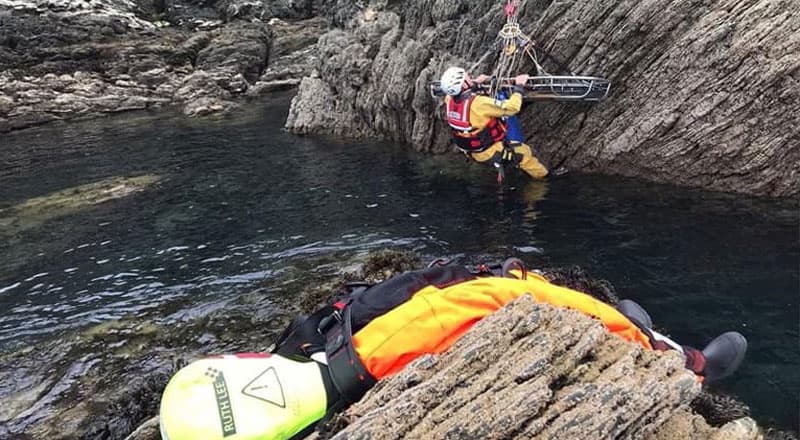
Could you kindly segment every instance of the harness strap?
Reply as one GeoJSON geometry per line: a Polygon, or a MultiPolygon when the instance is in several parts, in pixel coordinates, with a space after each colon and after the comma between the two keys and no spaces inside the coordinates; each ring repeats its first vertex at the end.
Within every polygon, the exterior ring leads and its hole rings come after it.
{"type": "Polygon", "coordinates": [[[356,353],[353,343],[351,308],[348,301],[341,309],[334,311],[331,315],[333,319],[322,323],[319,332],[326,335],[325,351],[331,378],[334,385],[339,392],[342,400],[347,404],[355,403],[370,389],[378,382],[368,371],[356,353]],[[323,324],[328,328],[322,328],[323,324]]]}
{"type": "Polygon", "coordinates": [[[493,144],[504,140],[507,130],[505,124],[497,118],[490,118],[489,122],[486,127],[477,131],[466,133],[460,132],[456,130],[452,130],[452,140],[455,145],[463,151],[471,153],[481,152],[492,146],[493,144]]]}
{"type": "Polygon", "coordinates": [[[495,143],[505,139],[507,128],[505,123],[498,118],[490,117],[486,126],[478,129],[472,126],[470,119],[472,102],[476,97],[471,90],[457,97],[450,97],[447,101],[447,121],[452,130],[452,142],[463,151],[473,153],[484,151],[495,143]]]}

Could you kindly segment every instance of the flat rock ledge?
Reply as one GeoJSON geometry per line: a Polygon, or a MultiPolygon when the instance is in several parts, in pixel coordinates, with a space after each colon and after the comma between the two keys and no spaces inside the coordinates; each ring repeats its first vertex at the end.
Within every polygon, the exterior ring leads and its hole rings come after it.
{"type": "MultiPolygon", "coordinates": [[[[445,354],[419,358],[399,374],[381,382],[360,401],[342,415],[349,425],[331,437],[338,440],[424,439],[577,439],[581,438],[612,439],[760,439],[759,428],[751,418],[743,418],[714,429],[689,409],[690,402],[701,392],[701,386],[693,374],[684,368],[678,353],[649,351],[609,334],[600,323],[573,311],[536,303],[525,295],[477,324],[445,354]]],[[[311,438],[320,439],[329,435],[316,433],[311,438]]]]}
{"type": "Polygon", "coordinates": [[[295,87],[310,70],[310,63],[316,58],[308,53],[327,24],[325,20],[310,18],[310,10],[292,12],[289,7],[277,8],[279,2],[257,2],[237,0],[203,2],[135,0],[0,0],[0,133],[60,120],[176,105],[189,117],[223,113],[235,108],[241,99],[257,97],[272,91],[295,87]],[[280,13],[287,21],[269,14],[280,13]]]}

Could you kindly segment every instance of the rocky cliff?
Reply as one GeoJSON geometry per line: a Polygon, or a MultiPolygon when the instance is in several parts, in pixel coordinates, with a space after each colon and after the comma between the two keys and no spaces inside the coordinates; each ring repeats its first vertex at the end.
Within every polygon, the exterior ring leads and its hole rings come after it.
{"type": "Polygon", "coordinates": [[[241,0],[199,1],[141,0],[0,0],[0,132],[31,126],[55,120],[179,104],[189,116],[219,112],[234,108],[236,99],[296,85],[314,56],[307,53],[327,23],[311,17],[311,2],[266,2],[241,0]],[[280,18],[305,20],[288,22],[280,18]]]}
{"type": "MultiPolygon", "coordinates": [[[[0,132],[71,118],[178,104],[188,116],[228,111],[243,97],[256,97],[278,88],[295,87],[304,76],[286,126],[297,133],[331,133],[351,137],[387,138],[411,143],[419,150],[441,152],[450,149],[438,102],[429,96],[427,84],[449,64],[471,65],[482,59],[475,71],[490,71],[493,41],[504,20],[501,0],[412,0],[407,2],[338,0],[271,1],[251,0],[0,0],[0,132]]],[[[702,1],[678,2],[666,0],[580,0],[565,2],[523,1],[519,19],[542,53],[551,54],[579,74],[605,76],[613,82],[611,97],[601,104],[531,102],[521,114],[529,143],[552,169],[561,166],[589,172],[615,173],[671,183],[763,195],[784,196],[800,194],[800,133],[797,114],[800,107],[800,56],[794,48],[800,45],[800,19],[791,0],[702,1]]],[[[554,73],[564,71],[554,59],[542,56],[545,68],[554,73]]]]}
{"type": "MultiPolygon", "coordinates": [[[[589,172],[614,173],[691,186],[771,196],[786,196],[800,194],[800,132],[798,128],[800,105],[800,16],[793,1],[751,0],[693,1],[647,0],[580,0],[563,2],[523,1],[519,20],[540,49],[569,66],[577,74],[603,76],[613,81],[610,99],[599,104],[535,102],[523,108],[522,119],[530,145],[551,168],[562,166],[589,172]]],[[[500,0],[427,0],[363,2],[341,0],[325,3],[321,9],[337,27],[319,38],[315,76],[303,80],[286,125],[296,133],[324,132],[361,137],[381,137],[408,142],[420,150],[441,152],[449,149],[439,103],[430,97],[427,84],[451,64],[471,65],[489,50],[505,18],[500,0]]],[[[488,72],[494,60],[492,55],[474,70],[488,72]]],[[[544,67],[552,73],[562,70],[550,59],[545,58],[544,67]]]]}

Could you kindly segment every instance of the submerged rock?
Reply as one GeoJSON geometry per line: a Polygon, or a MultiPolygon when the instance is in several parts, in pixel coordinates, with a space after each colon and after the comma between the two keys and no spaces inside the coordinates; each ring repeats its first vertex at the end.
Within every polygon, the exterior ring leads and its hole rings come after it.
{"type": "MultiPolygon", "coordinates": [[[[765,0],[723,1],[712,4],[658,0],[632,2],[621,0],[582,0],[573,2],[521,2],[520,23],[536,42],[541,64],[551,73],[565,73],[563,63],[577,74],[607,77],[613,83],[610,98],[599,104],[536,102],[524,108],[521,117],[528,141],[548,166],[617,174],[713,189],[776,196],[798,195],[797,177],[800,172],[800,145],[794,116],[800,111],[800,54],[794,49],[800,45],[800,15],[791,13],[787,3],[765,0]]],[[[296,133],[334,133],[357,137],[378,137],[409,142],[420,150],[441,152],[450,148],[440,102],[429,95],[428,83],[454,63],[468,68],[481,59],[473,73],[488,73],[498,51],[491,46],[505,19],[500,1],[457,2],[416,0],[407,2],[339,0],[322,9],[337,27],[321,37],[318,44],[317,77],[303,80],[285,126],[296,133]]],[[[522,71],[535,72],[530,62],[519,67],[522,71]]]]}
{"type": "Polygon", "coordinates": [[[14,235],[21,231],[36,227],[54,218],[74,213],[82,209],[108,201],[125,197],[145,190],[158,182],[161,177],[153,175],[145,175],[133,177],[116,177],[59,191],[43,196],[32,198],[5,209],[0,209],[0,237],[14,235]]]}

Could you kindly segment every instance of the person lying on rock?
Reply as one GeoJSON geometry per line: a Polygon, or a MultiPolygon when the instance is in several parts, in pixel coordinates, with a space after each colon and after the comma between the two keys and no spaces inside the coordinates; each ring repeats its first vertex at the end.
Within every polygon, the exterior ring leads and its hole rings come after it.
{"type": "Polygon", "coordinates": [[[410,271],[375,285],[350,284],[328,305],[307,316],[300,315],[281,335],[271,352],[220,356],[199,360],[183,368],[171,379],[161,398],[160,423],[163,438],[169,440],[210,439],[297,439],[311,432],[317,422],[359,400],[377,381],[401,371],[405,366],[422,355],[443,353],[477,322],[522,295],[530,295],[535,301],[573,309],[600,320],[611,333],[651,350],[676,350],[684,355],[686,367],[706,382],[718,380],[732,374],[742,361],[747,347],[746,339],[737,332],[723,333],[702,350],[681,345],[654,331],[649,315],[633,301],[624,300],[615,308],[587,294],[552,284],[539,274],[527,272],[518,259],[510,259],[501,267],[481,266],[475,270],[455,265],[433,265],[424,270],[410,271]]]}
{"type": "MultiPolygon", "coordinates": [[[[529,76],[524,74],[516,77],[513,92],[508,99],[502,100],[476,93],[474,86],[487,80],[489,76],[481,75],[474,79],[461,67],[450,67],[443,74],[440,81],[441,90],[446,94],[444,101],[446,112],[446,119],[452,130],[453,143],[466,154],[478,162],[513,163],[535,179],[542,179],[547,176],[548,170],[533,154],[529,145],[523,143],[518,129],[512,130],[516,134],[510,137],[507,123],[500,118],[512,117],[520,111],[522,104],[522,88],[528,80],[529,76]]],[[[517,127],[517,122],[513,121],[513,127],[517,127]]]]}

